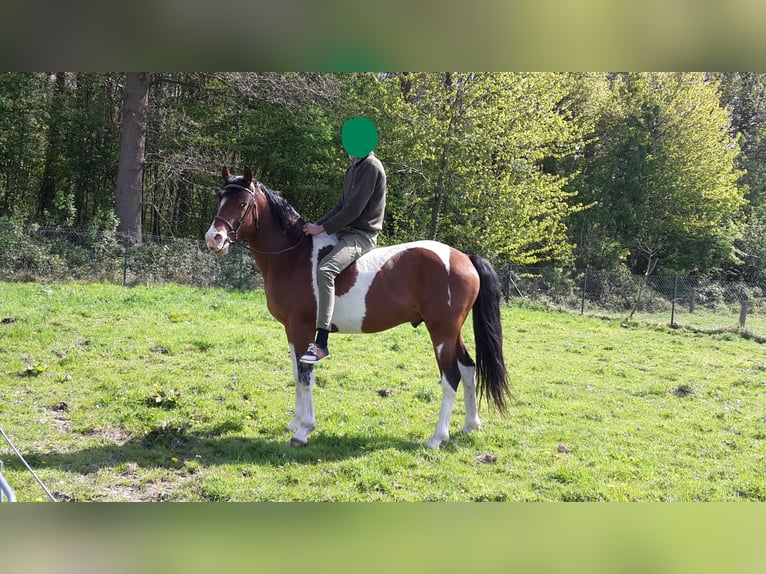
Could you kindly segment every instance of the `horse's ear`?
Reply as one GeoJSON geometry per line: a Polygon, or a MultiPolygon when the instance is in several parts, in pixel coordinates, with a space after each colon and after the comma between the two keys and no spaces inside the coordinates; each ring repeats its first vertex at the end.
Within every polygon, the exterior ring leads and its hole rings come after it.
{"type": "Polygon", "coordinates": [[[228,167],[224,166],[222,169],[222,176],[225,183],[228,183],[229,179],[231,175],[228,167]]]}
{"type": "Polygon", "coordinates": [[[245,187],[249,187],[253,180],[253,174],[250,168],[249,167],[245,167],[243,176],[245,181],[245,187]]]}

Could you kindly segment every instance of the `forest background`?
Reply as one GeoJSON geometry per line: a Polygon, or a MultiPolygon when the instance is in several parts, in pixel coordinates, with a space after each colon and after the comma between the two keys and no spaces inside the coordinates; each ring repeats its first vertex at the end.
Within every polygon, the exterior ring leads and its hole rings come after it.
{"type": "Polygon", "coordinates": [[[89,229],[140,243],[145,235],[201,238],[215,213],[221,166],[252,167],[257,178],[286,197],[307,220],[316,219],[337,201],[348,160],[340,146],[340,125],[349,117],[366,116],[377,124],[381,137],[376,153],[386,167],[389,181],[387,214],[381,244],[429,238],[519,266],[547,266],[691,274],[733,280],[766,279],[766,75],[756,73],[75,73],[0,73],[0,218],[18,226],[89,229]]]}

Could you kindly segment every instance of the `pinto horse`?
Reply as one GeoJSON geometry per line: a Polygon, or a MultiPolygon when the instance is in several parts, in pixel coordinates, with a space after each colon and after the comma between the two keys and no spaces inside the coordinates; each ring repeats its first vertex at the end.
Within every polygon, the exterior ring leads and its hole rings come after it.
{"type": "MultiPolygon", "coordinates": [[[[477,381],[480,399],[485,393],[500,412],[504,412],[509,391],[503,354],[500,315],[500,282],[491,264],[481,257],[468,255],[436,241],[417,241],[373,249],[336,277],[332,330],[343,333],[368,333],[379,332],[407,322],[415,327],[424,322],[429,332],[440,371],[443,396],[435,432],[426,445],[437,450],[449,440],[449,424],[460,380],[464,383],[465,419],[463,433],[480,428],[477,398],[477,381]],[[476,364],[471,358],[463,342],[461,329],[471,309],[476,343],[476,364]]],[[[223,170],[224,185],[218,192],[218,210],[205,236],[208,249],[224,255],[232,243],[240,243],[250,250],[263,278],[269,312],[285,327],[295,380],[295,414],[287,429],[294,432],[289,445],[305,446],[316,425],[313,400],[314,366],[300,363],[298,357],[313,340],[316,320],[315,273],[318,261],[331,249],[337,239],[330,235],[304,236],[302,229],[304,221],[284,198],[253,178],[249,167],[241,177],[223,170]]]]}

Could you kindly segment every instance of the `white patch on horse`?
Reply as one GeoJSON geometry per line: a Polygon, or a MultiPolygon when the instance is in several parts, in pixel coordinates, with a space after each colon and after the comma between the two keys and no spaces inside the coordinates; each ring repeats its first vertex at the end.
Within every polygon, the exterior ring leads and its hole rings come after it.
{"type": "Polygon", "coordinates": [[[229,235],[224,228],[224,230],[216,229],[214,221],[205,234],[205,242],[209,248],[218,255],[226,255],[229,251],[229,243],[227,240],[229,235]],[[222,239],[216,241],[216,236],[220,236],[222,239]]]}
{"type": "Polygon", "coordinates": [[[292,420],[287,427],[290,430],[294,431],[298,429],[300,425],[303,410],[302,395],[299,391],[298,361],[294,345],[289,342],[289,351],[291,359],[296,390],[295,394],[294,415],[292,420]]]}
{"type": "MultiPolygon", "coordinates": [[[[339,332],[350,333],[360,333],[366,313],[366,296],[375,277],[380,270],[391,258],[400,253],[412,249],[418,248],[427,249],[439,256],[448,275],[450,271],[450,247],[438,242],[425,240],[372,249],[356,261],[358,275],[355,283],[349,291],[341,296],[336,296],[332,322],[337,328],[339,332]]],[[[314,237],[314,245],[312,255],[312,286],[316,297],[317,290],[316,281],[316,273],[319,251],[326,246],[333,245],[337,242],[336,237],[325,234],[321,234],[314,237]]],[[[448,302],[451,303],[451,293],[448,287],[448,302]]]]}
{"type": "Polygon", "coordinates": [[[215,222],[214,224],[213,222],[207,231],[204,236],[208,246],[212,245],[212,238],[213,238],[215,234],[219,233],[215,226],[215,222]]]}
{"type": "MultiPolygon", "coordinates": [[[[204,236],[208,247],[213,250],[219,255],[223,255],[227,253],[229,249],[228,234],[228,230],[224,229],[220,230],[216,228],[216,221],[214,220],[204,236]],[[215,239],[215,235],[219,235],[223,238],[219,246],[218,242],[215,239]]],[[[219,207],[219,211],[225,204],[229,198],[223,198],[219,207]]]]}

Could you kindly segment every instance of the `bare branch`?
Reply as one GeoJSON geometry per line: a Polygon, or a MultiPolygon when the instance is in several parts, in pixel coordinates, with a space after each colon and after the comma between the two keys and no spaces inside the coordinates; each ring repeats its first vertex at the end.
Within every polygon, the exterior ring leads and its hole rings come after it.
{"type": "Polygon", "coordinates": [[[235,73],[215,73],[210,75],[216,80],[236,93],[248,99],[266,102],[284,107],[293,112],[303,105],[327,102],[336,98],[339,94],[338,81],[334,74],[318,73],[233,72],[235,73]]]}

